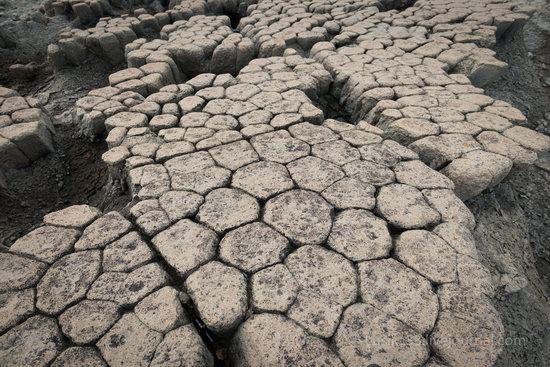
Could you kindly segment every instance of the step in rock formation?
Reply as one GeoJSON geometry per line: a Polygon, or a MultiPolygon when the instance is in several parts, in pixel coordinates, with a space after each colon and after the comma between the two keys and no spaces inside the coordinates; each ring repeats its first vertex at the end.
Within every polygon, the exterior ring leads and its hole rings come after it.
{"type": "MultiPolygon", "coordinates": [[[[42,224],[0,253],[0,364],[8,366],[67,366],[71,365],[146,366],[213,366],[219,359],[231,366],[445,366],[450,367],[493,366],[503,346],[504,328],[491,300],[496,291],[489,272],[480,262],[472,233],[476,220],[463,202],[502,181],[514,166],[530,164],[550,148],[550,138],[520,125],[527,119],[513,106],[485,95],[482,86],[497,77],[505,66],[489,47],[519,31],[531,12],[502,0],[467,2],[433,0],[405,1],[341,0],[279,1],[183,1],[178,6],[201,3],[204,15],[189,14],[159,26],[159,39],[138,39],[137,34],[112,49],[128,67],[110,75],[108,85],[90,92],[75,103],[75,119],[81,134],[93,138],[105,133],[108,149],[102,156],[112,179],[125,184],[133,199],[127,216],[117,212],[104,213],[87,205],[72,206],[46,215],[42,224]],[[240,14],[248,7],[236,30],[223,12],[240,14]],[[329,118],[327,104],[338,105],[338,119],[329,118]]],[[[110,34],[101,29],[81,36],[85,46],[89,38],[110,34]]],[[[127,30],[137,23],[124,17],[108,23],[126,22],[127,30]]],[[[159,22],[158,13],[147,21],[159,22]]]]}

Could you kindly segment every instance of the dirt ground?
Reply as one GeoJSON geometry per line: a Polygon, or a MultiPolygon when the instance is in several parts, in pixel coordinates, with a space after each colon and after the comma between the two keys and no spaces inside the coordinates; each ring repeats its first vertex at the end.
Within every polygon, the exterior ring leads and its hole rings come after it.
{"type": "MultiPolygon", "coordinates": [[[[18,48],[0,50],[0,85],[14,87],[22,94],[39,96],[48,101],[45,107],[55,119],[57,132],[55,138],[56,152],[37,161],[26,169],[9,171],[6,175],[11,185],[9,191],[0,192],[0,245],[9,245],[17,238],[38,224],[45,213],[73,204],[88,203],[104,210],[124,208],[131,199],[110,182],[100,155],[107,149],[104,141],[90,142],[74,136],[70,116],[75,100],[91,89],[106,85],[107,76],[113,68],[98,61],[78,68],[69,68],[53,75],[46,67],[40,67],[36,80],[19,84],[10,79],[6,69],[13,63],[25,63],[33,61],[38,65],[45,65],[45,49],[61,28],[71,24],[62,17],[51,18],[46,26],[34,14],[41,0],[0,0],[0,29],[18,35],[18,48]],[[7,9],[17,1],[17,11],[7,9]]],[[[499,294],[495,303],[503,319],[507,338],[501,355],[496,365],[500,367],[523,366],[550,367],[550,156],[546,156],[535,166],[515,169],[507,179],[495,188],[467,203],[475,215],[478,223],[475,234],[483,262],[492,272],[499,287],[499,294]]],[[[510,67],[502,77],[487,88],[487,94],[511,102],[528,116],[530,127],[550,135],[550,4],[542,0],[518,0],[539,5],[540,9],[526,26],[522,37],[497,46],[498,57],[509,63],[510,67]]]]}

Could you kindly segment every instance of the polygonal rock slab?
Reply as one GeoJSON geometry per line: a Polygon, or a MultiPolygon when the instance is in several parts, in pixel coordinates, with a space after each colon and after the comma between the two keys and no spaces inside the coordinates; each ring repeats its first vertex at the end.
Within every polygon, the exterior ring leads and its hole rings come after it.
{"type": "Polygon", "coordinates": [[[193,367],[197,366],[214,367],[214,358],[200,337],[193,325],[187,325],[178,328],[167,333],[162,341],[158,346],[150,366],[151,367],[177,366],[184,367],[193,367]]]}
{"type": "Polygon", "coordinates": [[[0,360],[3,366],[16,367],[41,366],[47,366],[61,351],[63,347],[62,342],[62,336],[55,320],[41,315],[36,315],[10,330],[0,337],[0,360]]]}
{"type": "Polygon", "coordinates": [[[427,341],[417,332],[409,326],[389,316],[383,312],[369,305],[362,303],[357,303],[347,308],[344,312],[342,319],[334,337],[336,348],[340,357],[348,367],[364,367],[373,364],[381,366],[421,366],[429,359],[429,350],[427,341]]]}
{"type": "Polygon", "coordinates": [[[67,310],[59,316],[59,322],[63,333],[69,337],[74,343],[81,344],[87,344],[96,340],[109,330],[114,323],[120,318],[119,306],[115,302],[104,301],[84,300],[67,310]]]}
{"type": "Polygon", "coordinates": [[[130,232],[118,240],[106,246],[106,247],[103,253],[103,271],[130,271],[148,262],[154,258],[154,253],[140,236],[137,232],[130,232]]]}
{"type": "Polygon", "coordinates": [[[342,362],[328,347],[323,341],[307,334],[302,328],[292,321],[281,315],[271,314],[260,314],[251,316],[241,327],[233,338],[230,353],[233,365],[254,367],[267,366],[279,367],[290,366],[308,366],[343,367],[342,362]]]}
{"type": "Polygon", "coordinates": [[[187,276],[190,271],[207,262],[215,256],[218,243],[218,238],[215,232],[204,226],[193,222],[188,219],[183,219],[157,235],[151,240],[157,250],[167,263],[171,266],[182,276],[187,276]]]}
{"type": "Polygon", "coordinates": [[[308,155],[310,151],[310,146],[306,143],[300,140],[294,138],[285,130],[280,130],[278,131],[272,132],[256,136],[251,139],[251,143],[259,155],[263,160],[276,162],[285,164],[297,159],[308,155]]]}
{"type": "Polygon", "coordinates": [[[423,190],[423,194],[429,205],[435,209],[441,214],[441,218],[443,222],[448,222],[462,225],[473,231],[475,227],[475,217],[465,204],[458,198],[452,190],[444,189],[436,189],[434,190],[423,190]]]}
{"type": "Polygon", "coordinates": [[[205,203],[201,206],[197,215],[197,220],[201,221],[218,232],[223,232],[229,229],[237,227],[243,224],[251,222],[257,219],[259,214],[259,205],[255,198],[239,190],[225,188],[221,188],[213,191],[206,196],[205,203]]]}
{"type": "Polygon", "coordinates": [[[381,188],[377,196],[377,211],[392,225],[398,228],[408,229],[413,228],[420,228],[436,224],[440,221],[440,214],[428,205],[422,195],[422,193],[415,188],[407,185],[399,184],[391,184],[381,188]]]}
{"type": "Polygon", "coordinates": [[[12,254],[0,252],[0,293],[28,288],[34,286],[47,269],[47,265],[41,262],[12,254]]]}
{"type": "Polygon", "coordinates": [[[300,188],[320,192],[335,182],[344,177],[344,172],[336,165],[316,157],[309,156],[294,161],[288,164],[287,167],[291,176],[300,188]]]}
{"type": "Polygon", "coordinates": [[[286,258],[285,264],[292,274],[302,289],[312,291],[326,298],[336,302],[344,306],[351,304],[356,298],[358,288],[356,272],[351,262],[341,255],[326,249],[324,247],[308,245],[300,248],[286,258]]]}
{"type": "Polygon", "coordinates": [[[374,162],[357,160],[342,166],[347,176],[356,178],[365,183],[380,186],[389,184],[395,181],[395,174],[391,169],[383,165],[374,162]]]}
{"type": "Polygon", "coordinates": [[[432,169],[417,159],[412,161],[401,162],[395,165],[394,170],[397,182],[409,185],[421,189],[434,189],[441,188],[454,189],[454,185],[452,181],[444,175],[432,169]]]}
{"type": "Polygon", "coordinates": [[[201,205],[204,201],[204,199],[201,195],[188,191],[168,191],[159,198],[159,203],[161,207],[166,213],[171,221],[175,221],[195,215],[201,205]]]}
{"type": "Polygon", "coordinates": [[[0,294],[0,333],[1,333],[14,326],[26,317],[33,314],[35,310],[34,304],[35,300],[33,289],[25,289],[25,290],[9,292],[0,294]]]}
{"type": "Polygon", "coordinates": [[[37,308],[43,312],[49,314],[57,314],[64,310],[67,306],[84,297],[89,287],[99,275],[101,266],[101,251],[93,250],[69,254],[54,263],[48,270],[37,286],[37,308]]]}
{"type": "Polygon", "coordinates": [[[326,200],[338,209],[360,208],[365,209],[373,209],[375,205],[375,199],[374,195],[376,190],[374,186],[363,182],[355,178],[345,177],[330,186],[321,193],[326,200]]]}
{"type": "Polygon", "coordinates": [[[17,240],[10,249],[11,252],[27,255],[44,262],[52,263],[65,254],[69,253],[72,249],[73,245],[77,240],[80,234],[78,230],[49,226],[44,226],[38,228],[17,240]]]}
{"type": "Polygon", "coordinates": [[[360,289],[362,301],[409,325],[423,335],[432,329],[437,317],[439,306],[437,296],[433,291],[431,283],[419,274],[393,259],[386,259],[382,260],[368,261],[359,264],[360,289]]]}
{"type": "Polygon", "coordinates": [[[238,326],[243,320],[247,310],[247,283],[243,274],[236,269],[214,261],[203,266],[191,274],[184,283],[189,295],[193,301],[201,318],[211,331],[215,333],[222,334],[229,332],[238,326]]]}
{"type": "Polygon", "coordinates": [[[226,234],[220,243],[220,258],[226,262],[246,272],[253,273],[260,269],[281,261],[285,258],[290,249],[289,241],[283,236],[262,222],[255,222],[238,228],[226,234]]]}
{"type": "Polygon", "coordinates": [[[361,158],[360,152],[355,148],[351,146],[348,142],[342,140],[338,140],[329,142],[317,144],[312,147],[312,155],[341,166],[361,158]]]}
{"type": "Polygon", "coordinates": [[[85,227],[101,215],[101,212],[97,209],[88,205],[74,205],[58,211],[50,213],[44,216],[43,220],[44,224],[64,227],[77,228],[77,229],[85,227]]]}
{"type": "Polygon", "coordinates": [[[160,332],[165,333],[183,324],[188,322],[178,296],[178,291],[171,287],[164,287],[146,297],[135,307],[134,311],[137,317],[146,325],[152,329],[160,332]]]}
{"type": "Polygon", "coordinates": [[[292,126],[288,129],[291,134],[296,138],[302,140],[311,145],[316,144],[337,140],[340,139],[338,135],[328,128],[323,126],[314,125],[308,122],[297,124],[292,126]]]}
{"type": "Polygon", "coordinates": [[[251,304],[254,309],[262,311],[273,311],[286,312],[295,300],[298,290],[298,284],[288,269],[283,264],[279,264],[259,271],[251,276],[251,304]]]}
{"type": "Polygon", "coordinates": [[[274,162],[261,161],[248,165],[237,170],[233,175],[232,182],[232,186],[243,190],[257,198],[264,200],[278,193],[286,191],[292,188],[294,184],[285,166],[274,162]]]}
{"type": "Polygon", "coordinates": [[[111,330],[98,341],[97,345],[109,366],[135,366],[144,367],[149,366],[158,345],[162,340],[162,334],[151,329],[141,322],[136,315],[132,313],[128,313],[121,318],[111,329],[111,330]]]}
{"type": "Polygon", "coordinates": [[[84,367],[107,367],[107,365],[101,356],[100,352],[96,349],[91,347],[71,347],[62,352],[50,367],[71,367],[75,366],[84,367]]]}
{"type": "Polygon", "coordinates": [[[133,305],[141,300],[149,294],[165,285],[169,282],[169,277],[165,270],[157,263],[152,263],[143,266],[133,271],[125,277],[116,291],[115,300],[122,305],[128,307],[133,305]]]}
{"type": "Polygon", "coordinates": [[[395,241],[395,256],[401,261],[431,281],[439,284],[453,282],[456,278],[456,271],[457,261],[456,252],[443,240],[436,235],[428,231],[422,230],[411,230],[402,233],[395,241]]]}
{"type": "Polygon", "coordinates": [[[300,245],[307,244],[319,244],[325,241],[329,233],[332,223],[331,213],[332,207],[319,195],[309,191],[301,190],[292,190],[279,195],[269,200],[265,206],[264,221],[282,233],[292,241],[300,245]]]}
{"type": "Polygon", "coordinates": [[[221,166],[233,170],[237,169],[258,160],[258,155],[247,141],[242,140],[228,144],[223,145],[210,149],[209,152],[215,161],[221,166]]]}
{"type": "Polygon", "coordinates": [[[85,229],[80,239],[76,242],[75,247],[76,250],[83,250],[103,247],[120,237],[131,229],[131,223],[127,220],[118,212],[110,212],[96,220],[85,229]]]}
{"type": "Polygon", "coordinates": [[[296,322],[311,334],[324,338],[330,338],[334,333],[338,325],[343,308],[340,304],[320,296],[315,293],[307,291],[300,291],[295,301],[287,313],[288,317],[296,322]]]}
{"type": "Polygon", "coordinates": [[[326,244],[336,251],[342,254],[352,261],[359,261],[380,258],[389,256],[390,251],[392,247],[392,240],[385,221],[375,216],[366,210],[350,209],[339,213],[336,217],[326,244]]]}

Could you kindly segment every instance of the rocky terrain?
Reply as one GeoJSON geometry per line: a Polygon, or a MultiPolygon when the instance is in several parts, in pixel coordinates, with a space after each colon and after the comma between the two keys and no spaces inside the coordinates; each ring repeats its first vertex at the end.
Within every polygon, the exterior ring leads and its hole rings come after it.
{"type": "Polygon", "coordinates": [[[342,0],[138,0],[0,1],[0,237],[0,366],[547,366],[550,360],[549,319],[549,117],[548,40],[550,7],[544,1],[342,0]]]}

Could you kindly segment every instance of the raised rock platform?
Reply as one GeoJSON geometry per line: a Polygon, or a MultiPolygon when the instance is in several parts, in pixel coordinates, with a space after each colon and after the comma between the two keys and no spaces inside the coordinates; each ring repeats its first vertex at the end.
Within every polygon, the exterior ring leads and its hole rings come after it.
{"type": "MultiPolygon", "coordinates": [[[[103,156],[113,180],[125,183],[134,199],[128,215],[102,212],[83,204],[45,215],[42,225],[19,239],[0,256],[0,363],[7,366],[70,366],[74,365],[145,366],[213,366],[218,359],[231,366],[493,366],[503,346],[504,329],[491,300],[495,292],[490,272],[480,263],[472,233],[476,223],[463,201],[499,183],[515,165],[530,164],[550,146],[548,137],[518,125],[526,118],[512,106],[486,96],[480,87],[505,67],[488,47],[520,30],[529,11],[495,0],[468,3],[428,0],[411,3],[399,1],[261,1],[250,5],[238,28],[243,35],[232,32],[228,16],[202,15],[165,25],[160,40],[128,42],[125,56],[129,67],[109,76],[109,86],[92,91],[76,103],[76,118],[82,133],[92,138],[106,131],[109,150],[103,156]],[[338,119],[328,118],[328,105],[337,105],[338,119]]],[[[240,9],[244,2],[216,1],[220,9],[240,9]]]]}

